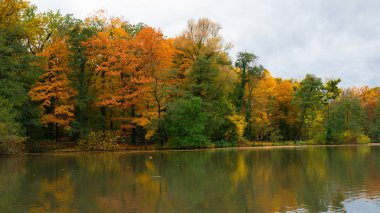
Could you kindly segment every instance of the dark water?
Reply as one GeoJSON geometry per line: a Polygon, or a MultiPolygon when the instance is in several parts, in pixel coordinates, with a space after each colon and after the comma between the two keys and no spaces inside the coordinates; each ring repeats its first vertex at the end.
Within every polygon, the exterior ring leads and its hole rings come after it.
{"type": "Polygon", "coordinates": [[[201,151],[181,151],[142,153],[104,153],[43,155],[20,157],[0,158],[0,212],[7,212],[282,212],[286,211],[309,212],[380,212],[380,146],[353,146],[351,147],[317,147],[258,149],[236,149],[201,151]]]}

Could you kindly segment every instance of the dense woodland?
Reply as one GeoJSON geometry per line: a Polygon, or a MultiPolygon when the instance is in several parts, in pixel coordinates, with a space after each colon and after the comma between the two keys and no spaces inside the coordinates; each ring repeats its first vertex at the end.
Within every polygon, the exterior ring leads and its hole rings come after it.
{"type": "Polygon", "coordinates": [[[284,79],[275,77],[263,66],[259,64],[258,57],[253,53],[243,51],[238,53],[234,63],[228,53],[232,45],[224,41],[220,34],[221,25],[207,19],[191,20],[175,38],[168,38],[159,30],[141,23],[132,24],[120,17],[110,17],[102,10],[83,20],[56,11],[38,12],[36,7],[23,0],[1,0],[0,8],[0,152],[7,153],[17,152],[23,145],[37,141],[76,142],[84,149],[113,149],[117,144],[144,145],[155,144],[159,147],[188,148],[218,146],[230,146],[258,141],[282,142],[289,141],[327,144],[342,143],[367,143],[380,141],[380,87],[340,88],[340,79],[323,80],[312,73],[301,79],[284,79]]]}

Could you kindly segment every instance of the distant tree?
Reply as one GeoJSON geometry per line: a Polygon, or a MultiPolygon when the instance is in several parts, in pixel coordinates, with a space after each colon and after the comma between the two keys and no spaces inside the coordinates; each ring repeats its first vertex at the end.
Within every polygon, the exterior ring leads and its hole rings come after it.
{"type": "Polygon", "coordinates": [[[264,68],[260,65],[255,65],[257,58],[254,54],[246,52],[239,52],[237,60],[234,65],[239,68],[240,76],[240,82],[237,88],[237,97],[236,106],[238,111],[244,114],[247,125],[246,127],[245,134],[246,138],[252,140],[253,133],[252,114],[252,106],[254,101],[252,95],[253,97],[253,91],[256,85],[258,80],[263,77],[263,72],[264,68]]]}
{"type": "Polygon", "coordinates": [[[174,45],[178,52],[174,58],[174,61],[180,72],[180,73],[184,74],[191,69],[192,64],[200,57],[202,57],[206,59],[210,59],[216,56],[225,55],[227,50],[232,46],[229,44],[224,42],[222,36],[220,35],[221,25],[206,18],[201,18],[196,21],[192,19],[188,21],[187,27],[179,36],[174,39],[174,45]]]}
{"type": "Polygon", "coordinates": [[[377,101],[377,106],[375,112],[375,122],[373,127],[372,128],[372,134],[373,142],[380,142],[380,96],[377,101]]]}
{"type": "Polygon", "coordinates": [[[333,106],[331,112],[331,138],[337,142],[357,143],[360,137],[363,137],[364,131],[364,127],[366,119],[366,115],[364,110],[360,103],[360,100],[348,91],[346,91],[341,95],[340,99],[332,104],[333,106]]]}
{"type": "Polygon", "coordinates": [[[297,105],[300,111],[298,120],[299,124],[298,129],[298,135],[296,140],[301,140],[302,134],[309,129],[305,124],[305,119],[307,118],[311,120],[310,122],[312,123],[316,115],[316,112],[321,108],[322,104],[323,92],[322,93],[323,85],[321,79],[311,74],[307,74],[305,78],[300,82],[300,86],[297,89],[295,93],[294,101],[297,105]]]}
{"type": "Polygon", "coordinates": [[[279,139],[281,138],[285,140],[291,140],[295,138],[296,131],[297,127],[298,113],[298,109],[297,105],[293,101],[295,90],[292,88],[296,87],[296,83],[290,80],[280,79],[276,79],[276,86],[274,89],[274,93],[277,104],[277,108],[274,113],[275,114],[274,119],[278,129],[278,133],[279,139]]]}
{"type": "Polygon", "coordinates": [[[253,71],[257,57],[253,53],[243,52],[239,52],[237,56],[237,59],[235,63],[235,66],[239,68],[240,79],[240,83],[237,89],[237,99],[236,103],[237,111],[242,111],[244,97],[246,85],[249,80],[252,77],[247,75],[257,74],[259,73],[254,73],[253,71]]]}
{"type": "Polygon", "coordinates": [[[376,118],[376,113],[375,113],[377,105],[377,100],[380,96],[380,87],[370,88],[367,86],[363,86],[365,87],[358,88],[356,94],[355,94],[360,100],[361,104],[363,107],[366,113],[367,118],[365,128],[364,127],[365,134],[371,136],[373,140],[374,139],[372,136],[371,131],[374,127],[376,118]]]}
{"type": "Polygon", "coordinates": [[[340,79],[336,79],[334,80],[330,80],[325,83],[322,90],[324,95],[323,98],[323,104],[326,105],[327,105],[327,113],[326,132],[326,140],[327,142],[331,142],[333,138],[332,137],[332,129],[330,115],[330,108],[331,102],[337,98],[341,92],[341,91],[338,86],[338,85],[341,81],[340,79]]]}

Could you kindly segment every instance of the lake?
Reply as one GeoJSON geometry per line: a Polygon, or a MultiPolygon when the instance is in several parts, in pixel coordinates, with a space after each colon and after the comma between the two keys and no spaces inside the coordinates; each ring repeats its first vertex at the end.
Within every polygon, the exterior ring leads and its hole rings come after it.
{"type": "Polygon", "coordinates": [[[361,212],[380,212],[380,146],[339,146],[335,147],[303,147],[228,149],[183,151],[134,152],[29,155],[21,157],[0,157],[0,212],[174,212],[283,212],[287,211],[330,212],[334,211],[361,212]]]}

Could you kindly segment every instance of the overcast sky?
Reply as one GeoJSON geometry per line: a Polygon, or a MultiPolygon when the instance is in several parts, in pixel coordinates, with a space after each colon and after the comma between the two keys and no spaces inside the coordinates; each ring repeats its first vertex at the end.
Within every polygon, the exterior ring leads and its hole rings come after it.
{"type": "Polygon", "coordinates": [[[260,57],[260,63],[271,72],[273,76],[287,78],[301,78],[307,73],[312,73],[324,79],[329,78],[342,78],[342,86],[380,86],[380,0],[220,0],[64,0],[60,1],[44,0],[30,0],[42,11],[49,9],[55,10],[59,9],[64,14],[69,13],[78,18],[84,18],[95,10],[106,9],[110,15],[122,16],[131,23],[141,22],[160,29],[168,36],[178,35],[185,27],[187,19],[206,17],[223,25],[222,34],[226,41],[230,42],[235,46],[229,53],[234,59],[238,51],[250,51],[260,57]]]}

